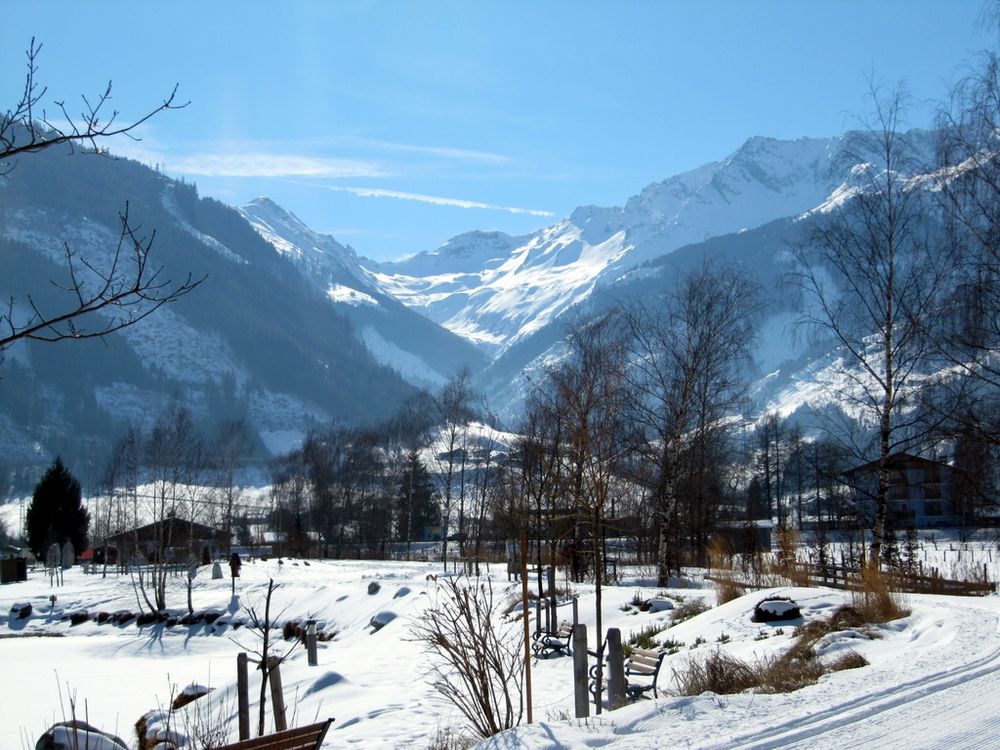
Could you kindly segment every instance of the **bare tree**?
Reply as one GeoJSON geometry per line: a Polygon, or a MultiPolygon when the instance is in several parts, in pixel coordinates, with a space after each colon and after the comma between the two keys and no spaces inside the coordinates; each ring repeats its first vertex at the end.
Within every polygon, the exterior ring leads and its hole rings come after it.
{"type": "Polygon", "coordinates": [[[628,371],[635,394],[632,412],[650,474],[643,479],[651,485],[659,529],[656,552],[658,585],[667,585],[671,572],[679,568],[680,523],[682,495],[678,494],[684,451],[714,430],[723,435],[723,420],[736,412],[745,389],[749,349],[753,342],[755,319],[761,303],[757,285],[735,269],[706,266],[681,278],[675,289],[646,306],[632,308],[625,313],[630,332],[631,366],[628,371]]]}
{"type": "MultiPolygon", "coordinates": [[[[193,525],[197,518],[201,500],[195,479],[201,462],[201,449],[188,409],[173,404],[154,426],[146,447],[146,458],[153,495],[155,539],[152,552],[154,557],[149,568],[149,581],[153,594],[152,602],[148,599],[143,574],[139,578],[140,588],[150,608],[160,611],[166,608],[166,582],[178,561],[173,558],[177,549],[186,549],[189,557],[193,554],[193,525]],[[178,520],[188,515],[189,535],[187,540],[180,539],[181,525],[178,520]]],[[[188,591],[188,608],[192,609],[190,585],[188,591]]]]}
{"type": "MultiPolygon", "coordinates": [[[[996,395],[1000,387],[1000,147],[1000,54],[993,50],[983,52],[976,66],[956,85],[949,107],[941,112],[938,125],[938,191],[950,229],[949,243],[955,249],[956,285],[938,325],[930,327],[938,347],[955,370],[965,376],[954,385],[963,404],[953,411],[971,417],[955,427],[958,432],[978,431],[991,444],[1000,446],[1000,407],[996,395]]],[[[1000,3],[992,2],[986,19],[1000,32],[1000,3]]]]}
{"type": "Polygon", "coordinates": [[[518,627],[508,634],[500,622],[500,602],[495,601],[492,586],[488,581],[479,581],[467,587],[454,578],[439,583],[437,602],[426,608],[412,628],[413,636],[435,657],[430,668],[430,684],[459,710],[481,737],[489,737],[519,724],[524,710],[522,694],[524,667],[522,634],[518,627]]]}
{"type": "MultiPolygon", "coordinates": [[[[605,574],[604,544],[605,524],[617,494],[623,491],[621,468],[628,450],[627,406],[630,401],[625,373],[627,365],[625,336],[619,316],[613,312],[584,325],[574,325],[567,339],[568,355],[560,365],[549,370],[544,391],[548,400],[547,407],[559,422],[560,443],[553,446],[558,452],[562,466],[557,473],[563,483],[563,490],[576,516],[575,557],[594,567],[596,627],[598,634],[603,633],[602,590],[605,574]]],[[[602,658],[597,661],[597,684],[601,683],[602,658]]]]}
{"type": "Polygon", "coordinates": [[[915,441],[916,413],[905,409],[922,387],[921,375],[931,353],[925,324],[934,314],[948,269],[946,249],[933,247],[922,220],[926,192],[911,178],[921,171],[901,127],[905,101],[902,89],[887,92],[872,90],[873,111],[869,125],[846,142],[844,156],[852,166],[849,198],[842,207],[818,216],[815,226],[796,254],[803,269],[799,279],[814,309],[804,314],[807,322],[830,334],[845,356],[840,373],[849,385],[837,388],[838,395],[878,435],[873,451],[879,465],[872,517],[872,560],[880,560],[885,539],[890,455],[915,441]],[[835,285],[828,283],[832,273],[835,285]]]}
{"type": "MultiPolygon", "coordinates": [[[[442,564],[447,573],[448,551],[448,540],[453,509],[453,494],[457,478],[459,495],[464,501],[464,469],[467,461],[468,425],[472,417],[470,404],[472,396],[468,385],[469,373],[464,369],[444,386],[437,401],[439,414],[443,422],[439,437],[441,450],[434,453],[435,476],[441,502],[442,564]]],[[[464,531],[462,513],[460,512],[459,526],[460,532],[464,531]]],[[[460,534],[459,543],[461,550],[462,540],[460,534]]]]}
{"type": "MultiPolygon", "coordinates": [[[[12,296],[0,316],[0,353],[18,340],[54,341],[102,337],[138,322],[163,305],[181,298],[204,281],[191,276],[178,283],[164,277],[163,268],[150,265],[150,254],[155,234],[143,235],[141,228],[131,224],[127,204],[119,216],[120,229],[118,241],[109,265],[98,268],[67,245],[64,251],[67,278],[51,283],[63,293],[64,302],[57,307],[44,309],[29,295],[20,309],[12,296]]],[[[99,154],[103,153],[100,143],[118,135],[136,139],[134,131],[158,113],[187,106],[176,101],[176,86],[160,104],[130,122],[120,122],[118,111],[110,110],[111,84],[94,100],[82,96],[83,106],[80,115],[73,115],[64,101],[54,101],[57,116],[51,119],[43,106],[47,89],[37,82],[38,58],[42,46],[32,39],[27,53],[27,70],[23,92],[15,106],[0,115],[0,176],[10,173],[16,157],[60,146],[71,148],[79,146],[99,154]]]]}
{"type": "Polygon", "coordinates": [[[238,506],[240,506],[243,492],[238,482],[238,473],[242,461],[246,458],[250,448],[250,430],[245,420],[225,421],[218,426],[215,437],[213,463],[217,477],[216,490],[222,517],[222,528],[225,532],[227,541],[226,556],[230,555],[233,530],[238,506]]]}

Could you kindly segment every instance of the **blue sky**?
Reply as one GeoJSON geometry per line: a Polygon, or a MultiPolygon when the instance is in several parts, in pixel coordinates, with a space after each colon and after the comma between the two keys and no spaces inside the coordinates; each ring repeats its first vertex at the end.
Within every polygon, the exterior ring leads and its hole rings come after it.
{"type": "Polygon", "coordinates": [[[564,217],[580,204],[619,205],[647,184],[726,156],[753,134],[789,138],[840,134],[865,112],[869,77],[889,85],[904,80],[912,97],[911,125],[931,125],[933,109],[977,52],[993,40],[977,23],[984,6],[980,0],[645,2],[533,2],[478,0],[459,2],[187,2],[18,3],[0,30],[0,93],[5,104],[16,99],[23,84],[23,53],[33,35],[43,44],[39,73],[53,98],[75,103],[113,81],[114,105],[126,120],[151,107],[177,83],[188,108],[160,115],[141,129],[142,141],[111,147],[196,182],[201,193],[235,205],[266,194],[317,230],[331,234],[371,258],[388,259],[439,246],[456,234],[477,228],[525,234],[564,217]]]}

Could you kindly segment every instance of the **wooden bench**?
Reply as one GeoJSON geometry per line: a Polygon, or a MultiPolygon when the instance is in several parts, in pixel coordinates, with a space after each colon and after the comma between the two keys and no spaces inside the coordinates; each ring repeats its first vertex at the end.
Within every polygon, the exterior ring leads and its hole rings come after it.
{"type": "Polygon", "coordinates": [[[553,654],[557,653],[565,655],[571,655],[571,643],[573,632],[573,624],[564,621],[555,632],[545,631],[538,631],[533,636],[532,650],[536,657],[547,658],[553,654]]]}
{"type": "Polygon", "coordinates": [[[319,750],[331,723],[333,718],[311,725],[291,729],[256,738],[244,740],[217,748],[216,750],[319,750]]]}
{"type": "Polygon", "coordinates": [[[653,696],[657,697],[657,678],[666,654],[666,651],[644,649],[633,647],[625,665],[626,687],[626,694],[630,701],[644,696],[647,692],[652,691],[653,696]],[[641,677],[642,681],[635,681],[629,678],[633,676],[641,677]]]}
{"type": "MultiPolygon", "coordinates": [[[[665,657],[666,651],[644,649],[632,647],[630,655],[624,664],[626,698],[630,701],[634,701],[646,696],[651,690],[655,698],[657,695],[657,677],[665,657]],[[630,679],[633,675],[642,679],[638,680],[630,679]]],[[[592,665],[589,670],[590,678],[588,688],[596,703],[599,696],[598,686],[596,679],[597,665],[592,665]]],[[[601,672],[604,677],[601,686],[601,691],[607,689],[606,677],[607,673],[607,664],[601,672]]]]}

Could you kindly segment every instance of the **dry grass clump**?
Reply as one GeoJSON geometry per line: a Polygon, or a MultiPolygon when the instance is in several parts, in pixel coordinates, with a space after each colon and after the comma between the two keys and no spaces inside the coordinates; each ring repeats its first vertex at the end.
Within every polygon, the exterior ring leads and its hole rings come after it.
{"type": "Polygon", "coordinates": [[[861,569],[860,589],[853,591],[851,605],[865,623],[880,624],[908,616],[910,612],[905,603],[905,599],[899,592],[892,589],[889,577],[882,573],[877,564],[870,563],[861,569]]]}
{"type": "Polygon", "coordinates": [[[671,612],[671,626],[676,625],[709,610],[710,606],[705,603],[701,598],[693,598],[684,601],[677,605],[671,612]]]}
{"type": "Polygon", "coordinates": [[[683,670],[673,672],[678,695],[696,695],[706,692],[721,694],[732,694],[751,690],[767,694],[791,692],[816,682],[830,668],[817,658],[795,658],[785,655],[749,662],[717,650],[702,660],[691,659],[683,670]]]}
{"type": "Polygon", "coordinates": [[[746,593],[746,588],[731,576],[723,574],[716,577],[713,581],[716,590],[717,598],[717,603],[720,605],[736,599],[742,596],[746,593]]]}
{"type": "Polygon", "coordinates": [[[858,652],[848,651],[829,663],[818,658],[811,646],[806,648],[793,648],[779,656],[760,659],[754,662],[749,662],[718,650],[701,660],[691,658],[682,670],[674,670],[673,675],[677,688],[676,693],[683,696],[698,695],[708,691],[719,694],[731,694],[752,690],[766,694],[789,693],[815,683],[826,673],[865,666],[869,663],[858,652]]]}
{"type": "Polygon", "coordinates": [[[817,682],[823,674],[866,666],[869,662],[857,651],[849,650],[828,661],[820,659],[815,647],[818,641],[829,634],[846,630],[857,630],[870,638],[876,638],[876,634],[866,629],[867,622],[864,613],[852,606],[843,606],[834,611],[828,618],[812,620],[795,629],[795,641],[783,654],[750,662],[737,658],[718,649],[703,659],[690,659],[682,669],[673,672],[677,695],[696,695],[709,691],[719,694],[729,694],[752,690],[763,693],[788,693],[817,682]]]}
{"type": "Polygon", "coordinates": [[[828,669],[832,672],[864,667],[869,664],[868,660],[853,649],[845,652],[827,664],[828,669]]]}
{"type": "Polygon", "coordinates": [[[778,556],[775,573],[782,575],[797,586],[808,587],[811,581],[808,567],[799,563],[797,559],[797,551],[800,545],[799,532],[795,529],[786,527],[779,530],[777,534],[778,556]]]}
{"type": "Polygon", "coordinates": [[[434,735],[429,739],[426,750],[467,750],[478,743],[479,739],[472,736],[467,732],[450,728],[445,728],[439,727],[434,735]]]}
{"type": "Polygon", "coordinates": [[[677,686],[677,694],[684,696],[698,695],[708,691],[720,694],[729,694],[743,692],[759,685],[758,667],[717,649],[702,660],[691,658],[682,670],[673,670],[673,678],[677,686]]]}
{"type": "Polygon", "coordinates": [[[721,605],[744,595],[746,590],[743,584],[739,581],[738,576],[733,567],[734,554],[727,542],[719,537],[713,537],[707,548],[710,572],[717,595],[717,604],[721,605]]]}

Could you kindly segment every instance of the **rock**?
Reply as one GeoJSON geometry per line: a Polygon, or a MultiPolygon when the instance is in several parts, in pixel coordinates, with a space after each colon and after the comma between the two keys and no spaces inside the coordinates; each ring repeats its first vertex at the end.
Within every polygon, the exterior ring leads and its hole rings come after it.
{"type": "Polygon", "coordinates": [[[643,611],[658,612],[671,610],[675,607],[673,603],[670,599],[657,598],[653,598],[646,602],[643,611]]]}
{"type": "Polygon", "coordinates": [[[371,581],[368,586],[368,594],[373,595],[377,594],[381,588],[380,584],[376,581],[371,581]]]}
{"type": "Polygon", "coordinates": [[[57,723],[50,728],[36,741],[35,750],[74,750],[78,748],[88,748],[88,750],[128,750],[128,746],[121,738],[102,731],[80,720],[57,723]]]}
{"type": "Polygon", "coordinates": [[[25,602],[13,604],[10,609],[9,612],[10,617],[17,619],[27,619],[32,613],[32,604],[25,602]]]}
{"type": "Polygon", "coordinates": [[[802,618],[800,609],[795,601],[786,597],[773,597],[761,601],[755,606],[752,621],[757,622],[773,622],[778,621],[783,622],[802,618]]]}
{"type": "Polygon", "coordinates": [[[372,617],[368,625],[373,628],[373,632],[376,632],[386,626],[396,618],[396,614],[392,612],[380,612],[372,617]]]}

